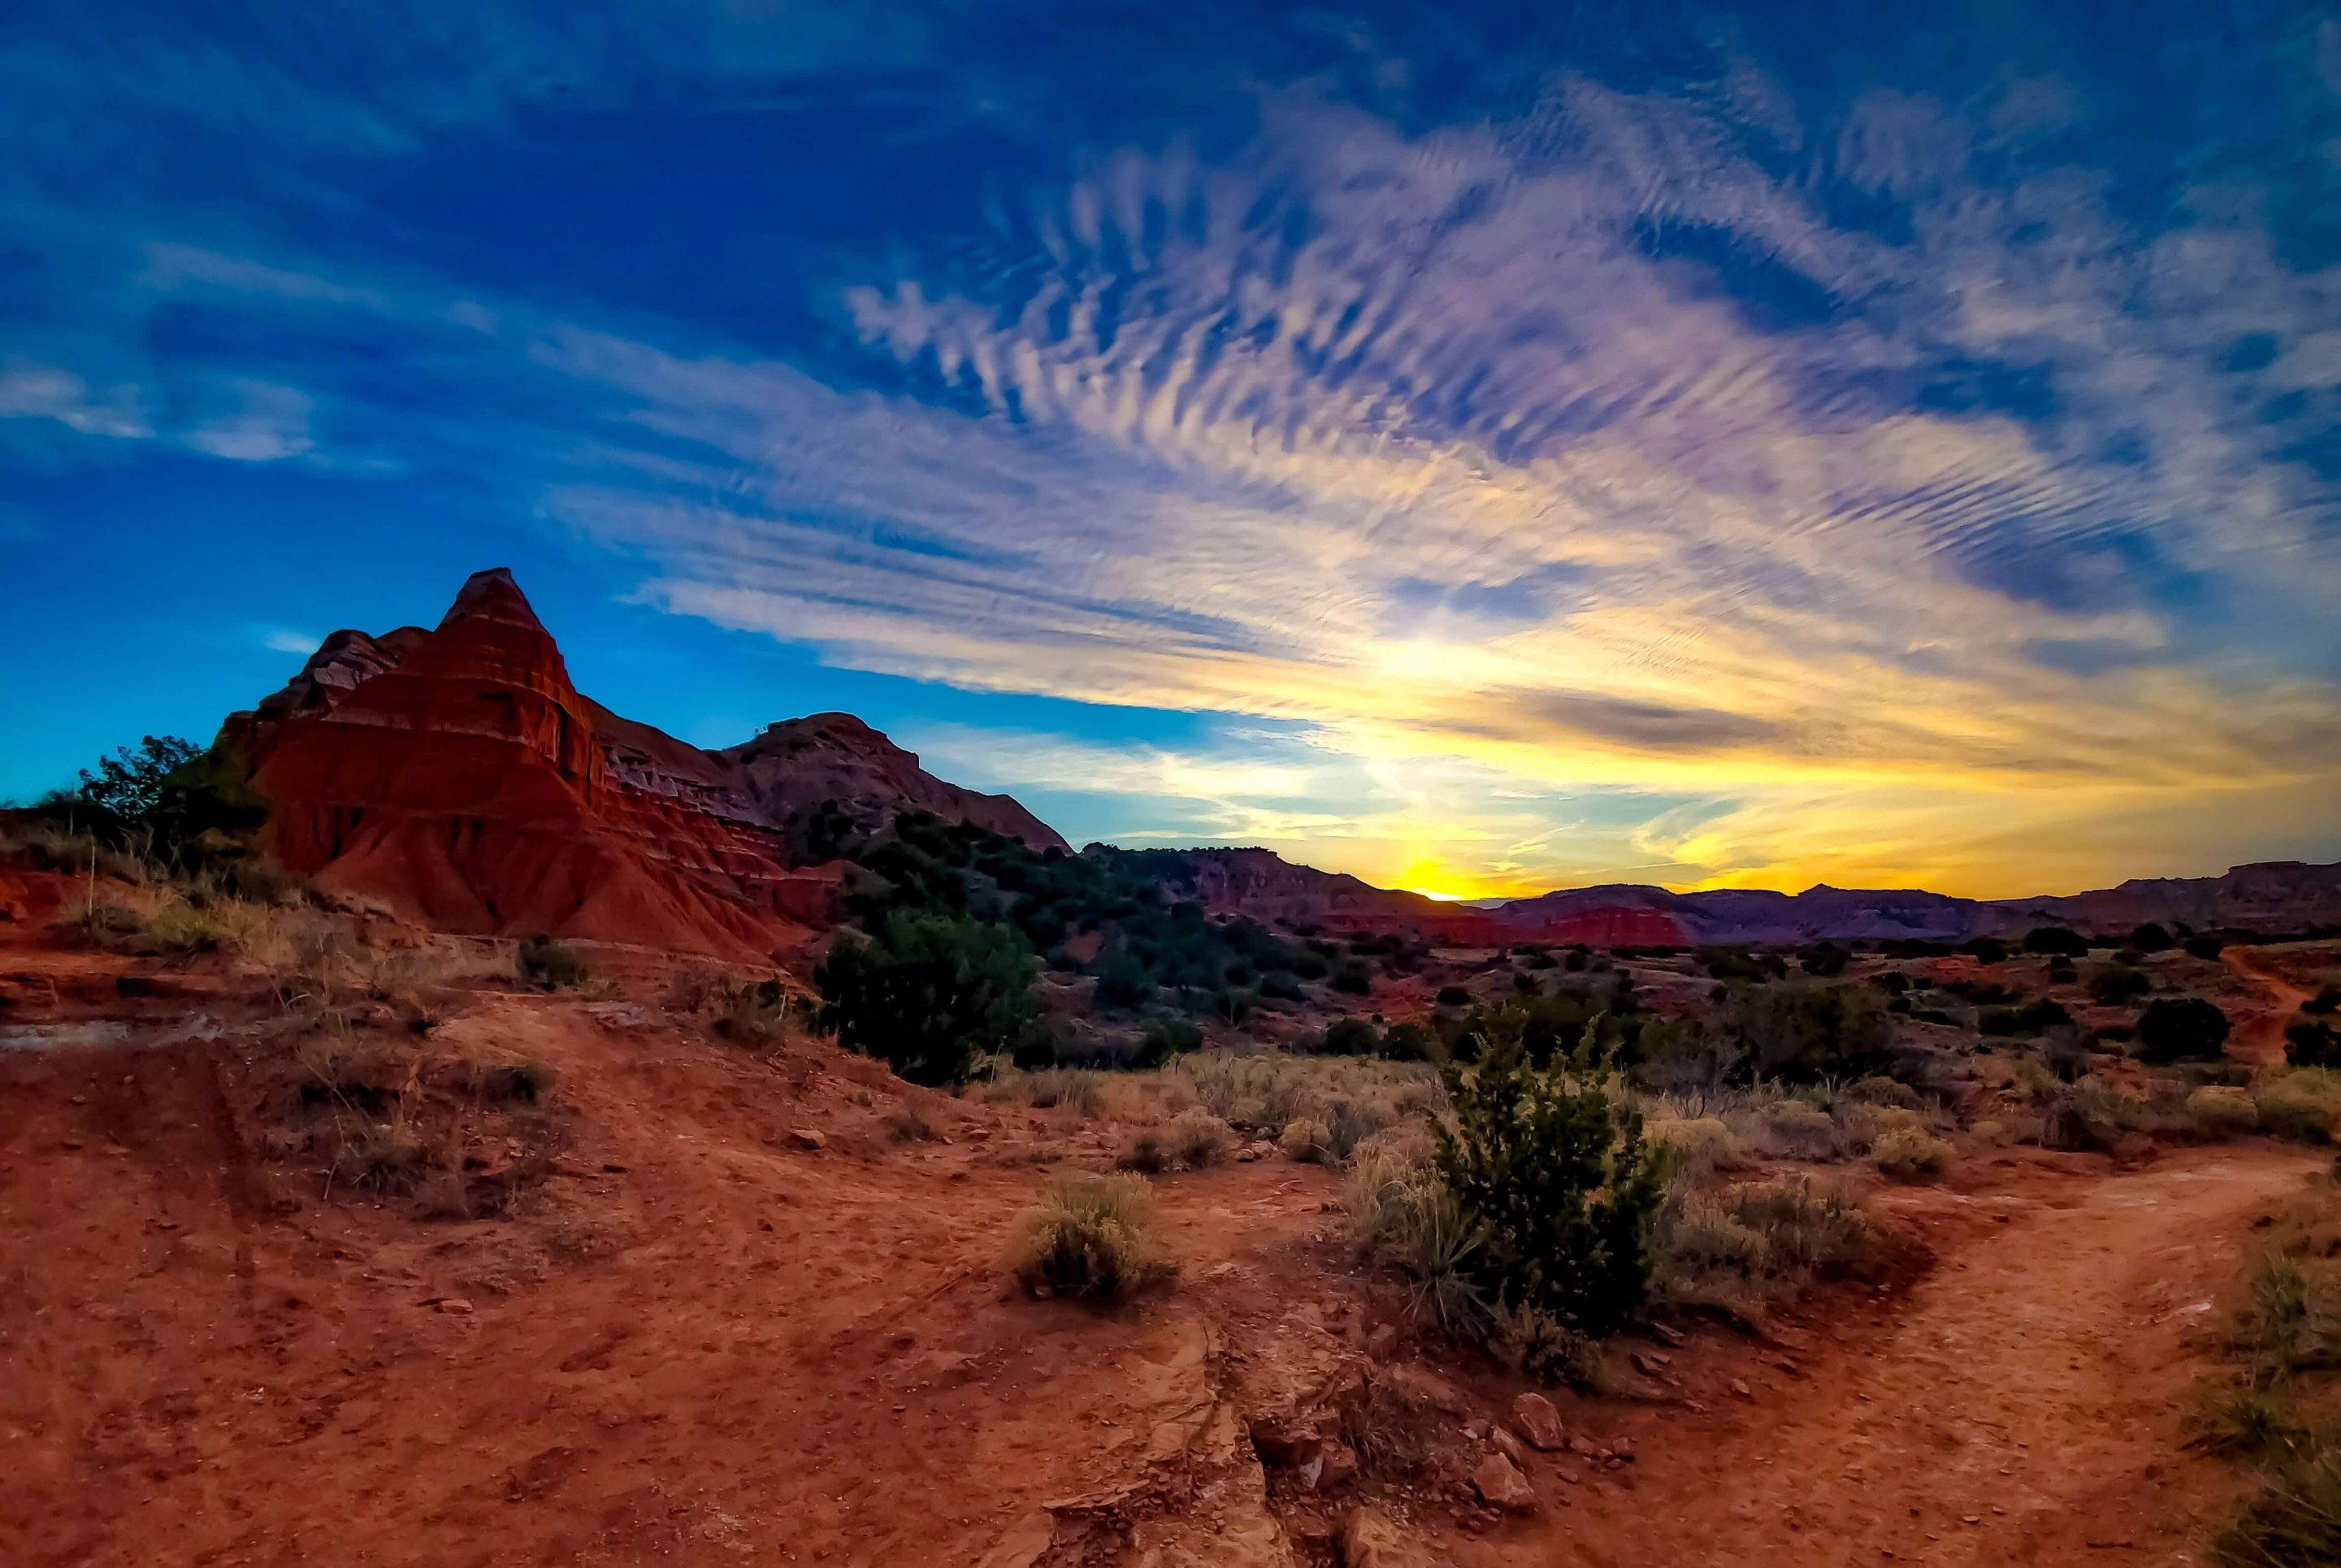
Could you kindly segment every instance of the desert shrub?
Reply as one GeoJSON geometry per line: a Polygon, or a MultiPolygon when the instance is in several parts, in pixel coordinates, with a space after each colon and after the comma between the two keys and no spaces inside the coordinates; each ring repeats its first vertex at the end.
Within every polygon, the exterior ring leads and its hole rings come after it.
{"type": "Polygon", "coordinates": [[[1279,1139],[1279,1146],[1286,1156],[1300,1163],[1329,1163],[1331,1158],[1330,1148],[1332,1134],[1324,1122],[1304,1117],[1290,1122],[1283,1128],[1279,1139]]]}
{"type": "Polygon", "coordinates": [[[1103,1108],[1103,1094],[1097,1072],[1079,1067],[1058,1067],[1021,1073],[1011,1086],[1021,1089],[1025,1103],[1041,1109],[1063,1108],[1085,1117],[1095,1117],[1103,1108]]]}
{"type": "Polygon", "coordinates": [[[892,1138],[898,1142],[922,1142],[933,1140],[935,1134],[932,1126],[916,1107],[903,1106],[889,1113],[882,1118],[892,1138]]]}
{"type": "Polygon", "coordinates": [[[1436,994],[1437,1006],[1449,1007],[1459,1007],[1469,1006],[1472,999],[1470,991],[1464,986],[1452,984],[1440,987],[1436,994]]]}
{"type": "Polygon", "coordinates": [[[1741,1184],[1717,1194],[1679,1187],[1671,1193],[1659,1222],[1657,1249],[1659,1287],[1668,1298],[1736,1308],[1798,1289],[1815,1279],[1867,1275],[1885,1263],[1888,1248],[1870,1219],[1858,1194],[1847,1185],[1798,1176],[1741,1184]]]}
{"type": "Polygon", "coordinates": [[[2029,954],[2059,956],[2075,958],[2086,957],[2090,949],[2088,941],[2077,933],[2067,928],[2050,926],[2032,928],[2024,938],[2024,950],[2029,954]]]}
{"type": "Polygon", "coordinates": [[[2273,1136],[2306,1144],[2323,1145],[2333,1142],[2337,1112],[2341,1114],[2341,1074],[2309,1068],[2270,1075],[2253,1087],[2252,1096],[2260,1126],[2273,1136]]]}
{"type": "Polygon", "coordinates": [[[2191,957],[2206,960],[2216,960],[2219,958],[2226,944],[2223,938],[2208,935],[2187,937],[2182,944],[2185,952],[2191,957]]]}
{"type": "Polygon", "coordinates": [[[1300,978],[1289,970],[1272,970],[1262,975],[1258,988],[1263,998],[1297,1002],[1302,1000],[1304,995],[1300,978]]]}
{"type": "Polygon", "coordinates": [[[1986,937],[1973,939],[1962,946],[1959,950],[1974,958],[1981,964],[1996,965],[2006,961],[2009,955],[2009,948],[2006,943],[1997,938],[1986,937]]]}
{"type": "Polygon", "coordinates": [[[1518,1037],[1499,1036],[1488,1043],[1475,1069],[1450,1065],[1444,1076],[1453,1122],[1435,1127],[1437,1170],[1481,1238],[1469,1265],[1489,1298],[1501,1306],[1546,1313],[1574,1332],[1599,1338],[1626,1325],[1640,1309],[1649,1291],[1649,1229],[1661,1194],[1657,1165],[1643,1144],[1639,1115],[1613,1106],[1603,1074],[1573,1077],[1559,1067],[1530,1067],[1518,1037]]]}
{"type": "Polygon", "coordinates": [[[1653,1148],[1664,1151],[1669,1176],[1699,1183],[1718,1170],[1733,1168],[1746,1163],[1747,1152],[1738,1135],[1718,1116],[1650,1119],[1645,1126],[1645,1136],[1653,1148]]]}
{"type": "Polygon", "coordinates": [[[1754,1138],[1759,1150],[1771,1156],[1808,1160],[1829,1160],[1842,1157],[1845,1151],[1842,1131],[1831,1115],[1807,1102],[1792,1098],[1771,1101],[1758,1111],[1754,1138]]]}
{"type": "Polygon", "coordinates": [[[591,978],[590,969],[573,948],[548,936],[538,935],[525,939],[514,952],[514,968],[517,978],[523,984],[546,991],[583,987],[591,978]]]}
{"type": "Polygon", "coordinates": [[[2304,1015],[2328,1016],[2341,1011],[2341,986],[2326,984],[2313,997],[2302,1004],[2300,1010],[2304,1015]]]}
{"type": "Polygon", "coordinates": [[[1323,1047],[1328,1054],[1350,1056],[1371,1056],[1379,1053],[1382,1043],[1380,1032],[1369,1020],[1354,1017],[1344,1017],[1329,1026],[1325,1033],[1323,1047]]]}
{"type": "Polygon", "coordinates": [[[1151,1194],[1143,1179],[1132,1176],[1077,1174],[1058,1178],[1019,1222],[1009,1256],[1009,1268],[1031,1293],[1111,1301],[1137,1287],[1160,1266],[1154,1242],[1151,1194]]]}
{"type": "Polygon", "coordinates": [[[1334,990],[1351,995],[1366,995],[1371,991],[1371,973],[1365,965],[1352,960],[1341,964],[1332,974],[1330,983],[1334,990]]]}
{"type": "Polygon", "coordinates": [[[2117,1006],[2147,994],[2153,988],[2148,976],[2139,969],[2117,962],[2094,967],[2087,984],[2094,999],[2104,1006],[2117,1006]]]}
{"type": "Polygon", "coordinates": [[[1428,1027],[1418,1021],[1405,1020],[1390,1026],[1381,1037],[1380,1053],[1384,1058],[1394,1061],[1421,1061],[1430,1059],[1437,1037],[1428,1027]]]}
{"type": "Polygon", "coordinates": [[[2193,1090],[2185,1102],[2186,1111],[2204,1136],[2215,1138],[2246,1134],[2256,1128],[2260,1118],[2254,1097],[2243,1089],[2230,1087],[2207,1086],[2193,1090]]]}
{"type": "Polygon", "coordinates": [[[1226,1122],[1198,1107],[1180,1114],[1164,1129],[1165,1142],[1173,1159],[1189,1169],[1200,1169],[1217,1165],[1226,1159],[1233,1146],[1234,1135],[1226,1122]]]}
{"type": "Polygon", "coordinates": [[[2314,1020],[2303,1016],[2291,1022],[2286,1029],[2286,1062],[2296,1067],[2341,1068],[2341,1033],[2330,1025],[2314,1020]]]}
{"type": "Polygon", "coordinates": [[[1748,1050],[1756,1075],[1806,1081],[1825,1077],[1859,1077],[1888,1067],[1893,1029],[1874,988],[1856,984],[1790,981],[1738,988],[1730,998],[1733,1027],[1748,1050]]]}
{"type": "Polygon", "coordinates": [[[1870,1158],[1881,1174],[1893,1180],[1912,1183],[1935,1180],[1950,1166],[1952,1146],[1946,1141],[1915,1126],[1894,1127],[1882,1134],[1871,1146],[1870,1158]]]}
{"type": "Polygon", "coordinates": [[[1202,1032],[1195,1025],[1181,1019],[1150,1020],[1143,1031],[1131,1065],[1137,1069],[1149,1070],[1164,1066],[1173,1058],[1199,1049],[1202,1044],[1202,1032]]]}
{"type": "Polygon", "coordinates": [[[2163,997],[2150,1002],[2137,1020],[2138,1054],[2144,1061],[2164,1064],[2183,1060],[2216,1057],[2221,1055],[2231,1027],[2224,1013],[2213,1002],[2196,997],[2163,997]]]}
{"type": "Polygon", "coordinates": [[[1037,1013],[1030,991],[1037,964],[1019,933],[1010,928],[949,916],[896,909],[866,941],[842,938],[815,971],[822,997],[822,1020],[844,1047],[882,1059],[911,1081],[939,1086],[963,1080],[978,1054],[1009,1051],[1037,1013]]]}
{"type": "Polygon", "coordinates": [[[2168,929],[2159,923],[2148,921],[2136,927],[2130,936],[2129,946],[2143,953],[2148,954],[2169,950],[2174,945],[2174,939],[2168,929]]]}
{"type": "Polygon", "coordinates": [[[1101,1007],[1127,1009],[1136,1007],[1152,997],[1159,987],[1155,973],[1134,954],[1125,949],[1107,957],[1098,968],[1095,1000],[1101,1007]]]}
{"type": "Polygon", "coordinates": [[[1800,967],[1806,974],[1821,978],[1836,978],[1843,974],[1849,960],[1849,953],[1835,944],[1825,941],[1805,950],[1800,957],[1800,967]]]}

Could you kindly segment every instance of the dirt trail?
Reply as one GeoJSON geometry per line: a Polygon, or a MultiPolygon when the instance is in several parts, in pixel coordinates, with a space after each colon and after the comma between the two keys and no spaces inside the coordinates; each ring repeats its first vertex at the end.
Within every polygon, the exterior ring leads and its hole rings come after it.
{"type": "MultiPolygon", "coordinates": [[[[1799,1377],[1764,1366],[1733,1415],[1674,1415],[1643,1439],[1634,1490],[1578,1487],[1573,1505],[1455,1553],[1458,1564],[1871,1564],[1888,1560],[1941,1564],[2175,1563],[2199,1560],[2201,1514],[2223,1494],[2225,1471],[2182,1451],[2181,1416],[2200,1365],[2188,1351],[2189,1335],[2208,1325],[2245,1258],[2254,1211],[2297,1186],[2324,1162],[2293,1151],[2239,1146],[2170,1159],[2141,1171],[2095,1179],[2036,1173],[2004,1196],[1912,1195],[1913,1203],[1967,1205],[1985,1227],[1891,1309],[1892,1319],[1799,1354],[1799,1377]]],[[[1548,1496],[1572,1493],[1548,1474],[1538,1477],[1548,1496]]]]}
{"type": "Polygon", "coordinates": [[[2285,1027],[2312,995],[2259,959],[2251,948],[2231,946],[2221,955],[2229,968],[2265,994],[2265,1010],[2254,1014],[2233,1034],[2228,1046],[2229,1054],[2260,1066],[2281,1066],[2285,1060],[2285,1027]]]}

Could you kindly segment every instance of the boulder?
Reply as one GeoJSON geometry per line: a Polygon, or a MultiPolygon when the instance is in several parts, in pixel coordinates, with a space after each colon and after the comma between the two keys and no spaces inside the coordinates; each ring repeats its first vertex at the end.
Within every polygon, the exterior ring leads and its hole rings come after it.
{"type": "Polygon", "coordinates": [[[1568,1444],[1569,1435],[1555,1406],[1543,1395],[1529,1391],[1519,1395],[1511,1405],[1512,1426],[1529,1444],[1542,1452],[1557,1452],[1568,1444]]]}
{"type": "Polygon", "coordinates": [[[1472,1473],[1470,1479],[1472,1488],[1489,1506],[1509,1513],[1532,1512],[1536,1504],[1535,1493],[1521,1470],[1500,1452],[1490,1452],[1472,1473]]]}

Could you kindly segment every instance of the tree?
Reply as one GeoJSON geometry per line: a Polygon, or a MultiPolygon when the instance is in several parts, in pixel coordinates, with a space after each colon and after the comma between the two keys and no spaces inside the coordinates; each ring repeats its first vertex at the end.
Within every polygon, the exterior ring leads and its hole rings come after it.
{"type": "Polygon", "coordinates": [[[113,756],[100,759],[95,772],[85,769],[79,772],[81,799],[127,823],[143,824],[150,821],[164,800],[165,782],[172,773],[203,754],[203,749],[180,737],[148,735],[143,737],[137,748],[118,747],[113,756]]]}
{"type": "Polygon", "coordinates": [[[1642,1142],[1639,1115],[1612,1104],[1603,1070],[1586,1061],[1539,1069],[1529,1063],[1517,1034],[1506,1029],[1486,1042],[1475,1069],[1450,1064],[1441,1073],[1451,1102],[1454,1125],[1436,1124],[1436,1166],[1477,1239],[1465,1266],[1496,1306],[1542,1315],[1578,1334],[1598,1337],[1623,1327],[1641,1308],[1649,1288],[1649,1228],[1662,1193],[1658,1161],[1642,1142]]]}
{"type": "Polygon", "coordinates": [[[2216,1057],[2222,1054],[2231,1027],[2224,1012],[2209,1000],[2195,997],[2162,997],[2149,1003],[2137,1023],[2140,1057],[2149,1062],[2161,1063],[2216,1057]]]}
{"type": "Polygon", "coordinates": [[[841,1046],[886,1061],[911,1082],[940,1086],[963,1080],[977,1054],[1010,1051],[1037,1013],[1030,990],[1038,962],[1013,928],[938,913],[921,914],[897,909],[865,940],[841,938],[815,972],[823,1000],[822,1025],[835,1031],[841,1046]]]}

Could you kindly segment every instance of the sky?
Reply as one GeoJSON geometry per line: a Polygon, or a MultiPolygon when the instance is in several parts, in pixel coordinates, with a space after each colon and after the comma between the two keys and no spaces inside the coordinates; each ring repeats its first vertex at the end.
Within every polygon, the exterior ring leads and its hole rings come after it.
{"type": "Polygon", "coordinates": [[[327,631],[434,622],[469,571],[510,565],[592,697],[711,748],[805,711],[856,711],[958,782],[1012,791],[1075,842],[1264,844],[1308,863],[1455,898],[1620,880],[1698,887],[1892,886],[2010,897],[2341,851],[2341,12],[2268,4],[1326,5],[416,0],[402,5],[15,1],[0,33],[0,797],[28,798],[146,730],[201,737],[290,677],[327,631]]]}

